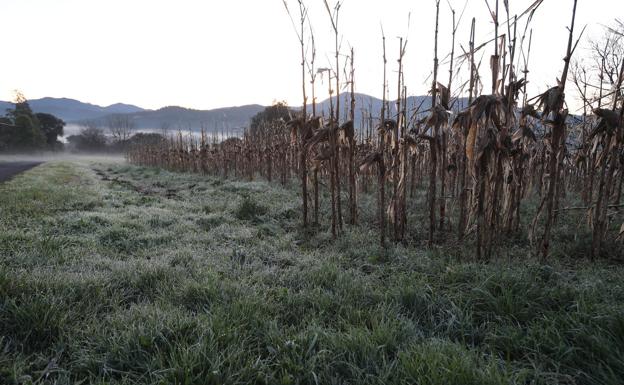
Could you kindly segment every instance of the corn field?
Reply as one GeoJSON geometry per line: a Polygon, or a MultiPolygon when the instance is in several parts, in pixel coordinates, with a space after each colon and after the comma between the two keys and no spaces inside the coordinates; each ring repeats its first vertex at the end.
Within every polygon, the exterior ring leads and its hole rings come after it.
{"type": "Polygon", "coordinates": [[[571,19],[568,42],[562,42],[563,64],[555,86],[538,95],[527,95],[532,35],[530,20],[543,1],[536,1],[519,17],[510,17],[507,1],[491,10],[496,33],[489,45],[475,42],[475,19],[463,53],[455,52],[457,44],[455,13],[453,9],[452,51],[448,57],[448,80],[442,79],[438,50],[440,1],[436,2],[433,63],[429,106],[408,106],[402,59],[408,47],[407,40],[400,39],[396,84],[391,88],[387,68],[386,36],[380,38],[384,68],[381,111],[368,111],[356,125],[355,74],[355,51],[341,52],[339,21],[340,1],[333,6],[323,1],[335,40],[334,68],[315,69],[315,48],[305,3],[298,0],[298,20],[284,1],[301,46],[302,107],[292,119],[269,122],[259,129],[222,140],[213,134],[186,135],[179,132],[160,144],[136,146],[126,153],[130,163],[179,171],[252,180],[259,177],[271,182],[284,184],[297,179],[301,195],[302,226],[313,232],[329,228],[334,239],[339,237],[346,226],[357,226],[362,208],[357,198],[372,193],[377,199],[377,227],[381,246],[406,240],[414,224],[409,207],[428,215],[427,244],[431,247],[449,242],[470,242],[478,259],[488,260],[507,235],[524,231],[536,255],[544,259],[550,255],[553,226],[571,212],[584,211],[592,235],[591,258],[598,258],[606,242],[619,242],[624,230],[619,213],[624,175],[623,117],[624,113],[624,61],[615,48],[624,45],[623,24],[609,30],[610,37],[596,66],[582,67],[573,57],[583,34],[575,29],[576,1],[570,2],[571,19]],[[317,112],[316,75],[328,73],[330,109],[325,115],[317,112]],[[489,59],[492,88],[484,93],[477,54],[492,48],[489,59]],[[574,92],[583,100],[583,115],[573,116],[566,102],[574,92]],[[583,207],[563,207],[562,201],[569,193],[582,196],[583,207]],[[322,196],[328,197],[329,218],[321,217],[322,196]],[[453,84],[459,71],[469,80],[464,84],[453,84]],[[467,98],[466,108],[460,109],[457,94],[467,98]],[[415,190],[426,187],[427,195],[418,199],[415,190]],[[385,95],[397,94],[392,100],[385,95]],[[308,92],[313,94],[309,105],[308,92]]]}

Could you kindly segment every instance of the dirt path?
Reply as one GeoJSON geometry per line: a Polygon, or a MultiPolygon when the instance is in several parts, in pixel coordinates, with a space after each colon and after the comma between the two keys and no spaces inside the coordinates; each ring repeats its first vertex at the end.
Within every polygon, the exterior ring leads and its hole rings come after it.
{"type": "Polygon", "coordinates": [[[0,162],[0,182],[5,181],[18,174],[34,167],[44,162],[26,161],[18,161],[16,162],[8,162],[4,163],[0,162]]]}

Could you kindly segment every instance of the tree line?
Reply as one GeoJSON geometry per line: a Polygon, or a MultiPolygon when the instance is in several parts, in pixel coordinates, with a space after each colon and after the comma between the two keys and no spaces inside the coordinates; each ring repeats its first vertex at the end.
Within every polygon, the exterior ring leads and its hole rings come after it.
{"type": "Polygon", "coordinates": [[[22,94],[18,93],[16,97],[15,108],[7,110],[5,115],[0,117],[0,151],[20,151],[43,150],[59,150],[63,148],[63,144],[58,140],[63,134],[65,122],[52,114],[44,113],[34,113],[26,100],[22,94]]]}
{"type": "Polygon", "coordinates": [[[53,151],[87,152],[108,153],[123,153],[131,146],[137,144],[154,144],[164,140],[164,136],[158,133],[149,133],[135,132],[135,126],[131,118],[123,114],[112,115],[107,118],[103,128],[95,121],[83,121],[78,134],[66,136],[66,144],[62,139],[65,132],[66,122],[52,114],[33,111],[24,95],[17,91],[14,108],[7,110],[4,116],[0,116],[0,152],[53,151]]]}

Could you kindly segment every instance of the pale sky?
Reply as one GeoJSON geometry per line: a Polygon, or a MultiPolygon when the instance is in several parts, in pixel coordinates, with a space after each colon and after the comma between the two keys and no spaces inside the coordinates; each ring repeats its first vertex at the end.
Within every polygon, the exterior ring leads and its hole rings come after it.
{"type": "MultiPolygon", "coordinates": [[[[0,0],[0,32],[3,37],[0,65],[0,100],[11,100],[15,89],[22,91],[27,98],[66,97],[102,105],[123,102],[153,109],[168,105],[205,109],[254,103],[268,105],[275,100],[285,100],[292,105],[301,105],[299,43],[281,0],[0,0]]],[[[356,91],[381,97],[382,76],[381,41],[381,23],[387,38],[388,72],[392,97],[395,97],[398,48],[398,36],[407,36],[408,42],[404,64],[408,95],[419,95],[427,92],[427,79],[431,72],[435,0],[344,0],[340,13],[340,33],[342,37],[342,52],[346,54],[350,45],[355,48],[356,91]],[[411,11],[411,23],[408,31],[408,15],[411,11]]],[[[573,0],[545,0],[532,21],[533,41],[530,65],[530,92],[536,93],[554,84],[562,69],[573,0]]],[[[624,0],[578,0],[576,32],[587,24],[586,37],[600,37],[603,25],[612,25],[615,17],[624,18],[624,0]]],[[[330,22],[322,0],[304,0],[309,9],[317,47],[317,67],[327,67],[333,63],[333,41],[330,22]]],[[[459,44],[467,47],[470,18],[477,17],[477,44],[493,36],[493,25],[484,0],[468,0],[457,35],[457,51],[461,52],[459,44]]],[[[459,16],[467,0],[441,0],[439,57],[443,59],[450,50],[451,40],[450,2],[459,16]]],[[[534,0],[509,0],[512,16],[525,10],[534,0]]],[[[482,78],[488,78],[490,45],[480,70],[482,78]]],[[[446,84],[448,77],[448,66],[442,63],[439,73],[446,84]]],[[[585,38],[576,53],[577,58],[587,54],[585,38]]],[[[325,98],[326,86],[319,84],[317,91],[319,98],[325,98]]],[[[296,1],[288,0],[294,14],[298,11],[296,1]]],[[[522,34],[524,22],[519,23],[518,36],[522,34]]],[[[501,19],[506,17],[501,0],[501,19]]]]}

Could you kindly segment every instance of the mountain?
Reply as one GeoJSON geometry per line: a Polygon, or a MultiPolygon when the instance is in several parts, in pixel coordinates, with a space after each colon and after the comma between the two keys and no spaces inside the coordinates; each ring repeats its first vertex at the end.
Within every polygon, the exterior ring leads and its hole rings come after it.
{"type": "MultiPolygon", "coordinates": [[[[175,106],[169,106],[154,110],[143,109],[134,105],[118,103],[105,107],[66,98],[47,98],[28,100],[33,111],[53,114],[68,123],[67,131],[73,133],[78,131],[81,125],[87,121],[95,122],[99,127],[106,127],[108,122],[113,115],[124,114],[132,121],[135,128],[144,131],[166,129],[170,131],[198,131],[204,128],[209,132],[222,132],[239,133],[247,126],[254,115],[264,110],[265,106],[256,104],[207,110],[198,110],[175,106]]],[[[375,119],[375,126],[381,110],[382,100],[369,95],[359,93],[355,94],[356,102],[355,109],[356,127],[363,127],[362,122],[368,119],[370,113],[375,119]]],[[[408,115],[410,119],[414,112],[425,113],[430,107],[430,96],[411,96],[407,98],[408,115]]],[[[341,93],[340,98],[341,117],[346,120],[350,107],[350,93],[341,93]]],[[[330,110],[330,99],[326,99],[317,103],[316,110],[317,115],[328,115],[330,110]]],[[[396,105],[395,100],[391,100],[388,104],[387,116],[391,118],[396,117],[396,105]]],[[[0,101],[0,115],[9,108],[13,108],[13,103],[0,101]]],[[[459,99],[455,107],[463,108],[466,103],[466,99],[459,99]]],[[[312,114],[312,106],[310,103],[307,107],[308,114],[312,114]]],[[[335,107],[337,97],[332,97],[331,102],[335,107]]]]}
{"type": "MultiPolygon", "coordinates": [[[[356,127],[360,127],[363,119],[367,119],[370,113],[374,118],[378,119],[381,111],[382,103],[381,99],[365,94],[356,93],[355,98],[356,102],[355,107],[355,123],[356,127]]],[[[409,119],[416,111],[419,115],[428,112],[431,106],[431,96],[407,96],[407,114],[409,119]]],[[[351,97],[349,93],[342,93],[340,96],[340,102],[341,118],[346,120],[350,109],[350,99],[351,97]]],[[[330,98],[317,103],[316,110],[317,115],[325,114],[325,116],[329,115],[330,109],[330,98]]],[[[390,99],[387,105],[386,116],[390,118],[396,118],[397,110],[396,99],[390,99]]],[[[458,108],[462,109],[467,106],[467,98],[459,98],[452,107],[453,111],[458,108]]],[[[331,98],[331,102],[335,107],[337,98],[335,96],[331,98]]],[[[309,104],[306,109],[310,115],[312,112],[312,108],[309,104]]]]}
{"type": "MultiPolygon", "coordinates": [[[[41,99],[32,99],[28,102],[34,112],[50,113],[64,120],[72,128],[71,132],[77,131],[79,126],[87,121],[96,122],[100,127],[105,127],[111,116],[121,114],[129,116],[135,127],[141,130],[154,130],[166,127],[171,130],[188,130],[199,131],[203,127],[209,131],[241,131],[241,128],[246,127],[253,116],[266,107],[259,105],[249,105],[208,110],[198,110],[175,106],[164,107],[157,110],[147,110],[134,105],[119,103],[104,107],[67,98],[56,98],[46,97],[41,99]]],[[[8,109],[14,108],[14,103],[0,101],[0,116],[8,109]]]]}
{"type": "MultiPolygon", "coordinates": [[[[123,114],[144,111],[142,108],[132,105],[119,103],[104,107],[67,98],[56,98],[47,97],[39,99],[32,99],[27,101],[34,112],[49,113],[58,117],[67,122],[92,119],[111,114],[123,114]]],[[[4,112],[6,109],[13,108],[14,104],[0,101],[0,112],[4,112]]]]}
{"type": "MultiPolygon", "coordinates": [[[[175,106],[164,107],[157,110],[146,110],[129,113],[127,115],[134,124],[137,129],[146,130],[150,130],[166,128],[170,130],[199,131],[203,126],[208,132],[229,131],[241,132],[243,128],[247,126],[254,115],[262,111],[266,107],[256,104],[242,106],[221,108],[209,110],[198,110],[175,106]]],[[[112,116],[106,115],[94,120],[101,126],[106,126],[107,120],[112,116]]]]}

